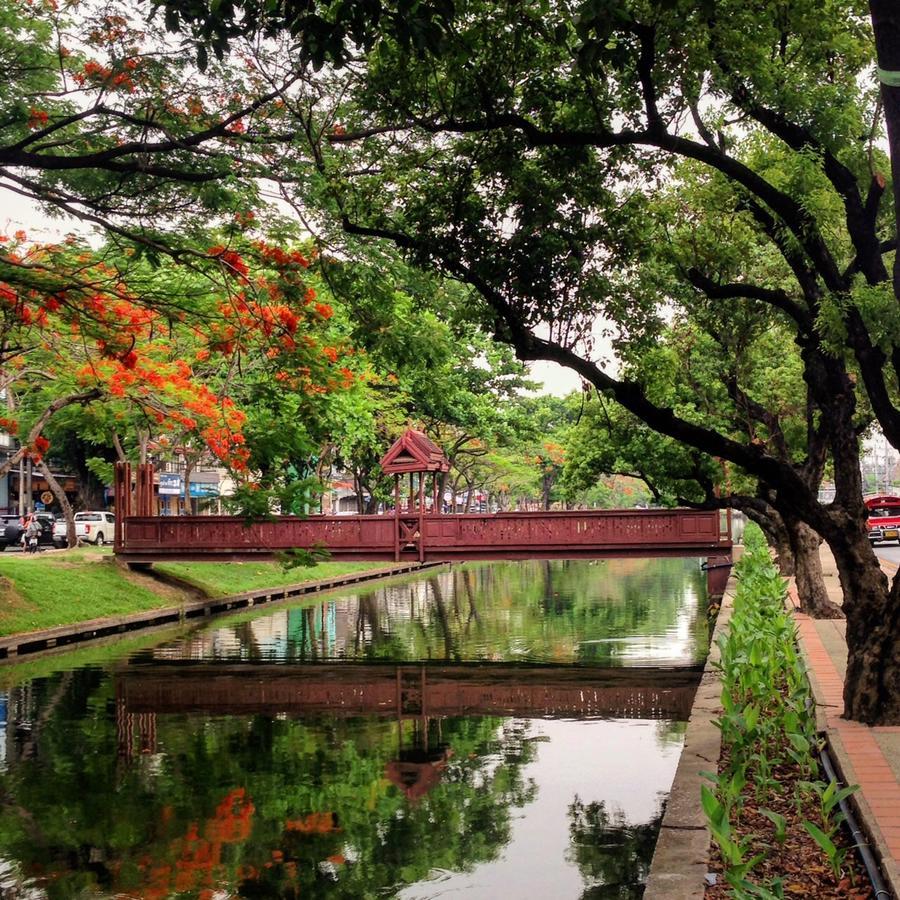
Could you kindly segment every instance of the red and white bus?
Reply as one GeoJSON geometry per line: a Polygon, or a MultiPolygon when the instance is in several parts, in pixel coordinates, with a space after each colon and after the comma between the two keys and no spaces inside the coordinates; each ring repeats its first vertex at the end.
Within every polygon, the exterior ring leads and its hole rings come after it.
{"type": "Polygon", "coordinates": [[[896,541],[900,544],[900,497],[894,496],[876,496],[865,500],[865,504],[869,512],[867,523],[869,541],[873,544],[885,541],[896,541]]]}

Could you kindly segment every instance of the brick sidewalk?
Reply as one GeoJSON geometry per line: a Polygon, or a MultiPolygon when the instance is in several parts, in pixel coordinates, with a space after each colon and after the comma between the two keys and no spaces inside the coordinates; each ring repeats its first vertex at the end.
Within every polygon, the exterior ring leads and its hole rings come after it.
{"type": "MultiPolygon", "coordinates": [[[[861,786],[854,798],[864,830],[868,832],[869,842],[881,862],[883,875],[896,896],[900,898],[900,727],[871,727],[841,719],[843,707],[842,695],[847,655],[844,622],[840,620],[814,620],[794,609],[802,650],[810,671],[810,678],[817,706],[819,727],[825,733],[831,754],[847,782],[861,786]]],[[[842,599],[833,559],[824,547],[822,553],[823,574],[832,600],[840,604],[842,599]]],[[[885,571],[892,577],[897,567],[884,562],[885,571]]],[[[792,585],[790,595],[796,608],[796,594],[792,585]]]]}

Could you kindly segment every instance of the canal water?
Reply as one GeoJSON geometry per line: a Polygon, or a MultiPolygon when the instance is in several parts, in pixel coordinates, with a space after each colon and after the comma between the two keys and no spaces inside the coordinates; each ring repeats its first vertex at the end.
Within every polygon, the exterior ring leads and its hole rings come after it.
{"type": "Polygon", "coordinates": [[[497,563],[457,566],[301,603],[217,619],[201,628],[173,629],[0,668],[0,896],[5,898],[328,897],[355,898],[639,898],[683,741],[684,724],[707,647],[706,578],[696,559],[497,563]]]}

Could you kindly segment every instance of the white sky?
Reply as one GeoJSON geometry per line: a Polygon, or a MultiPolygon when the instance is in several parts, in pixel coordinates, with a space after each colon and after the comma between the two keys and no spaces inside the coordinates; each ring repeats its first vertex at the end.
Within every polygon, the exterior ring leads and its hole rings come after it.
{"type": "Polygon", "coordinates": [[[574,391],[579,391],[581,386],[580,376],[572,370],[561,366],[557,363],[541,361],[529,364],[529,370],[533,379],[543,385],[542,393],[546,393],[558,396],[564,396],[574,391]]]}

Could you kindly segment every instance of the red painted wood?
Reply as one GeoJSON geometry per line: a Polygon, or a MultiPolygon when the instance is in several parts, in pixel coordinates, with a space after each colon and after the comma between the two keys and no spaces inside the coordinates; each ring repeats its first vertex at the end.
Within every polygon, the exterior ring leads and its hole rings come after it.
{"type": "Polygon", "coordinates": [[[283,517],[247,525],[242,518],[225,516],[168,517],[128,516],[119,552],[125,560],[239,558],[268,556],[293,548],[325,547],[334,558],[384,560],[396,559],[398,532],[407,523],[421,528],[418,540],[400,541],[399,558],[436,560],[546,558],[574,558],[604,555],[730,555],[731,539],[720,530],[719,511],[673,510],[596,510],[551,512],[449,515],[397,515],[283,517]]]}

